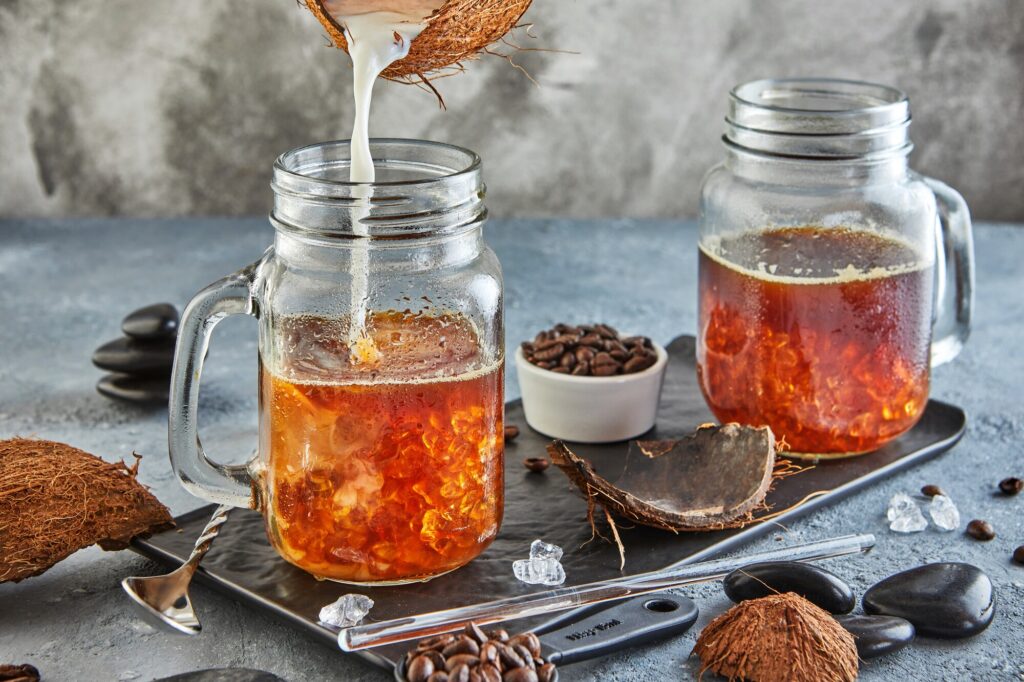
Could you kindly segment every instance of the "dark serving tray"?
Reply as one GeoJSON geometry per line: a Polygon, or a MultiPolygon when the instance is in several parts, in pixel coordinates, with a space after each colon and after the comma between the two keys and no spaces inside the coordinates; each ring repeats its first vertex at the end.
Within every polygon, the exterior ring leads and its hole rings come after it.
{"type": "MultiPolygon", "coordinates": [[[[530,542],[537,537],[563,547],[567,586],[620,576],[618,549],[599,539],[589,542],[592,532],[586,520],[586,504],[555,466],[540,475],[527,472],[521,462],[526,456],[545,456],[549,439],[527,427],[520,400],[506,405],[506,423],[520,425],[522,435],[506,447],[506,491],[504,520],[498,537],[488,550],[467,566],[429,582],[394,587],[364,588],[321,581],[281,560],[267,542],[261,516],[250,510],[234,510],[195,578],[242,602],[271,613],[331,647],[336,647],[336,632],[317,624],[319,608],[350,592],[364,592],[376,602],[370,620],[383,620],[548,589],[519,583],[512,575],[511,561],[528,556],[530,542]]],[[[779,481],[766,499],[773,509],[792,509],[774,519],[778,524],[840,499],[880,479],[951,448],[964,433],[967,418],[960,408],[933,399],[915,428],[876,452],[853,458],[821,463],[802,473],[779,481]],[[799,503],[817,490],[829,492],[799,503]]],[[[627,551],[625,573],[633,574],[700,560],[731,550],[774,529],[774,523],[760,523],[740,529],[678,535],[644,527],[619,527],[627,551]]],[[[681,336],[668,346],[670,357],[656,429],[644,438],[669,438],[691,432],[697,425],[713,420],[696,385],[693,337],[681,336]]],[[[133,542],[136,551],[172,566],[184,561],[213,510],[209,505],[177,518],[178,529],[133,542]]],[[[575,451],[591,460],[601,475],[614,482],[633,454],[627,443],[573,446],[575,451]]],[[[388,666],[404,653],[404,647],[398,645],[361,652],[369,661],[388,666]]]]}

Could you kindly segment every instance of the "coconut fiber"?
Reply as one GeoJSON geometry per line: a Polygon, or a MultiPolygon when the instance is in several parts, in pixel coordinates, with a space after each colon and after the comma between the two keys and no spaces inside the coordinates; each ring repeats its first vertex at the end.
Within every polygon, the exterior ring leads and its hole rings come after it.
{"type": "Polygon", "coordinates": [[[132,538],[172,527],[173,521],[166,507],[136,480],[139,456],[131,468],[121,462],[110,463],[81,450],[58,442],[18,438],[0,441],[0,583],[19,580],[40,574],[79,549],[96,544],[107,550],[124,549],[132,538]]]}

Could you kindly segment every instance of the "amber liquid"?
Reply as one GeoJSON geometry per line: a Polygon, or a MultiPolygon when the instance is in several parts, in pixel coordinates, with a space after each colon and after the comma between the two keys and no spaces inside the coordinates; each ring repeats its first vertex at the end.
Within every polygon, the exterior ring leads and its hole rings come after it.
{"type": "Polygon", "coordinates": [[[269,453],[265,482],[268,534],[274,547],[289,561],[316,576],[346,582],[388,584],[428,579],[468,563],[492,542],[501,523],[503,496],[503,368],[500,361],[484,367],[474,331],[459,318],[377,313],[370,315],[367,329],[376,347],[374,362],[351,363],[343,340],[347,338],[339,323],[322,318],[300,317],[278,322],[289,360],[264,361],[261,371],[261,406],[265,447],[269,453]],[[302,379],[309,376],[330,377],[330,381],[302,379]]]}
{"type": "Polygon", "coordinates": [[[910,429],[920,419],[928,397],[933,277],[932,266],[907,244],[870,232],[809,226],[771,230],[725,238],[700,250],[698,369],[699,381],[709,407],[720,421],[770,426],[777,437],[785,439],[795,455],[833,457],[869,452],[910,429]]]}

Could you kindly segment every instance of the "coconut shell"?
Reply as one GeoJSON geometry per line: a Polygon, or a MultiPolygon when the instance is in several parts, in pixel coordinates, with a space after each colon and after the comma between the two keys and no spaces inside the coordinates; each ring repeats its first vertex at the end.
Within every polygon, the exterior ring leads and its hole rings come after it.
{"type": "Polygon", "coordinates": [[[776,451],[774,436],[769,428],[728,424],[702,426],[685,438],[669,441],[636,441],[630,444],[629,464],[614,484],[597,474],[589,462],[575,454],[564,442],[556,441],[547,446],[551,459],[592,502],[637,523],[673,531],[708,531],[741,526],[752,521],[752,512],[762,505],[772,482],[776,451]]]}
{"type": "Polygon", "coordinates": [[[823,609],[794,593],[785,593],[741,602],[710,622],[700,634],[692,653],[700,657],[702,674],[709,670],[731,680],[746,680],[750,682],[852,682],[858,676],[858,657],[854,637],[823,609]]]}
{"type": "Polygon", "coordinates": [[[81,450],[59,442],[28,439],[0,440],[0,582],[17,581],[40,574],[79,549],[96,544],[107,550],[124,549],[132,538],[173,527],[173,521],[167,508],[136,480],[138,461],[130,468],[122,462],[110,463],[81,450]]]}
{"type": "MultiPolygon", "coordinates": [[[[479,52],[499,40],[515,27],[533,0],[447,0],[427,21],[427,26],[412,42],[408,55],[385,69],[381,75],[390,80],[422,80],[446,68],[477,58],[479,52]]],[[[323,0],[305,0],[306,7],[317,17],[335,46],[348,52],[348,46],[342,27],[325,7],[323,0]]]]}

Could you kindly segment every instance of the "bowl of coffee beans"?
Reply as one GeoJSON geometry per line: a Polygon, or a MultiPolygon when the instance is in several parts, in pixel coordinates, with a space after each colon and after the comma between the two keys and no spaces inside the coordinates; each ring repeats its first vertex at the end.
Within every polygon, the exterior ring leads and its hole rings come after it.
{"type": "Polygon", "coordinates": [[[522,344],[514,354],[526,421],[533,429],[552,438],[581,443],[605,443],[631,439],[644,433],[654,426],[667,360],[667,352],[645,336],[623,335],[607,324],[558,324],[522,344]]]}

